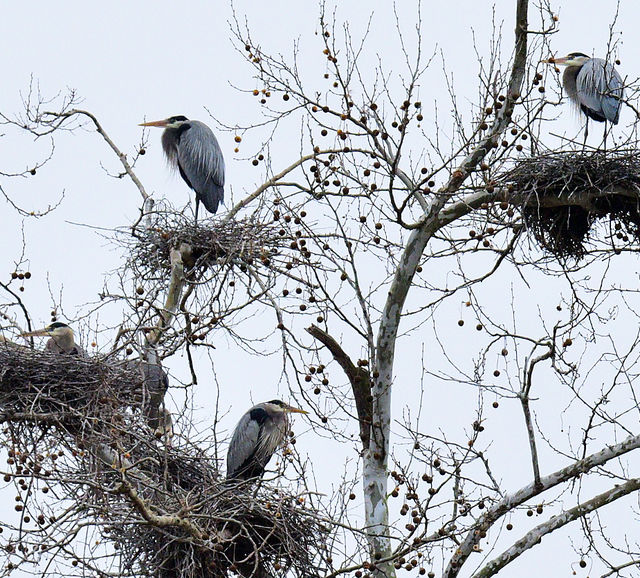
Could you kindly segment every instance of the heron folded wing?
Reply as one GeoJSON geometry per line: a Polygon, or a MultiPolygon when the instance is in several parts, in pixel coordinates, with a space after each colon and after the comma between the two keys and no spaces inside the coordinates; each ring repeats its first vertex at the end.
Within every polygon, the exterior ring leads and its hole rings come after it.
{"type": "Polygon", "coordinates": [[[189,121],[189,128],[181,133],[177,149],[177,158],[181,174],[194,190],[198,198],[205,206],[209,212],[215,213],[224,196],[225,172],[225,166],[222,152],[216,137],[208,126],[199,121],[189,121]]]}
{"type": "Polygon", "coordinates": [[[578,98],[581,104],[600,117],[596,120],[608,120],[614,124],[618,123],[623,92],[623,81],[619,74],[611,64],[600,58],[592,58],[584,64],[577,75],[576,84],[578,98]]]}
{"type": "Polygon", "coordinates": [[[245,477],[243,474],[251,464],[255,457],[255,454],[259,444],[261,425],[257,420],[253,419],[249,411],[243,415],[235,429],[230,444],[227,456],[227,478],[245,477]]]}

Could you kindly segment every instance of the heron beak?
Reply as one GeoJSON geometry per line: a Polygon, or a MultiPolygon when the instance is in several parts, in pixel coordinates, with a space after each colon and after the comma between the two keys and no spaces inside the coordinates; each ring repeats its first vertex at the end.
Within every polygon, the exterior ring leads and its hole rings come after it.
{"type": "Polygon", "coordinates": [[[291,413],[295,413],[308,414],[308,412],[304,410],[287,405],[285,408],[287,412],[291,413]]]}
{"type": "Polygon", "coordinates": [[[152,127],[160,127],[162,128],[167,126],[168,122],[166,119],[165,120],[151,121],[152,122],[141,123],[137,126],[152,127]]]}
{"type": "Polygon", "coordinates": [[[565,64],[567,61],[567,57],[555,58],[551,58],[544,60],[542,60],[542,63],[553,64],[557,65],[561,64],[565,64]]]}
{"type": "Polygon", "coordinates": [[[21,333],[20,336],[23,337],[46,336],[48,336],[52,334],[51,330],[48,328],[44,328],[42,329],[41,329],[30,332],[21,333]]]}

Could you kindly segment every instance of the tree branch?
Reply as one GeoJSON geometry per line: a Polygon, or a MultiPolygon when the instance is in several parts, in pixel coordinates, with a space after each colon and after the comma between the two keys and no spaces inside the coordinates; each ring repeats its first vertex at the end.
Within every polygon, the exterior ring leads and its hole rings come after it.
{"type": "Polygon", "coordinates": [[[356,366],[338,343],[327,333],[315,325],[311,325],[306,330],[310,335],[319,341],[329,350],[336,362],[341,366],[350,382],[354,397],[359,421],[360,435],[363,447],[365,450],[369,447],[372,411],[371,382],[371,378],[368,371],[363,367],[356,366]]]}
{"type": "Polygon", "coordinates": [[[640,478],[634,478],[601,494],[558,515],[532,529],[528,533],[500,555],[489,562],[478,572],[474,574],[472,578],[487,578],[496,574],[504,567],[525,552],[540,542],[542,538],[569,523],[585,516],[591,512],[633,492],[640,489],[640,478]]]}

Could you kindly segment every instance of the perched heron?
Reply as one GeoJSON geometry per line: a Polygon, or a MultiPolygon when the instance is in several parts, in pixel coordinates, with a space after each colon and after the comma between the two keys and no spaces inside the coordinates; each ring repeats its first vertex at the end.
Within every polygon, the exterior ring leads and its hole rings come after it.
{"type": "Polygon", "coordinates": [[[566,67],[563,76],[563,85],[570,99],[587,117],[599,122],[609,121],[614,124],[618,124],[623,93],[623,80],[612,64],[600,58],[591,58],[584,53],[574,52],[563,58],[552,58],[542,62],[566,67]]]}
{"type": "Polygon", "coordinates": [[[219,205],[224,200],[225,166],[222,152],[216,137],[208,126],[200,121],[190,120],[183,116],[174,116],[167,119],[144,123],[139,126],[161,127],[165,129],[162,136],[162,145],[166,158],[171,166],[178,169],[182,177],[189,187],[195,191],[196,197],[195,219],[197,219],[199,203],[202,202],[209,213],[216,213],[219,205]]]}
{"type": "Polygon", "coordinates": [[[155,433],[158,431],[164,432],[172,428],[171,416],[169,412],[161,406],[164,401],[164,397],[169,386],[169,379],[166,372],[159,363],[152,363],[138,359],[126,361],[125,366],[129,369],[138,371],[140,376],[139,384],[143,393],[143,412],[147,419],[149,426],[155,433]]]}
{"type": "Polygon", "coordinates": [[[78,355],[86,358],[86,352],[80,346],[75,343],[73,330],[67,324],[60,322],[55,322],[40,330],[20,334],[23,337],[46,336],[50,337],[46,343],[45,349],[50,352],[58,354],[78,355]]]}
{"type": "Polygon", "coordinates": [[[244,414],[236,426],[232,437],[227,456],[227,479],[237,479],[244,480],[261,477],[267,464],[275,452],[285,439],[289,428],[288,413],[299,413],[306,414],[306,411],[293,407],[279,400],[273,400],[255,405],[244,414]]]}

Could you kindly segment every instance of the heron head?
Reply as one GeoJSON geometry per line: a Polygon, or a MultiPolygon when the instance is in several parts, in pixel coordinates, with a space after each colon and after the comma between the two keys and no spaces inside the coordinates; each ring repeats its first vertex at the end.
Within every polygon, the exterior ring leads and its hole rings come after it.
{"type": "Polygon", "coordinates": [[[552,58],[542,61],[545,63],[567,66],[567,67],[574,66],[583,66],[590,58],[589,56],[583,53],[577,52],[572,52],[565,57],[557,58],[552,58]]]}
{"type": "Polygon", "coordinates": [[[307,414],[308,412],[304,410],[291,406],[285,403],[280,400],[270,400],[272,401],[266,402],[267,408],[275,413],[298,413],[307,414]]]}
{"type": "Polygon", "coordinates": [[[46,336],[54,337],[55,338],[69,335],[73,336],[73,330],[67,324],[60,322],[55,322],[41,329],[20,334],[23,337],[46,336]]]}
{"type": "Polygon", "coordinates": [[[139,126],[151,127],[168,128],[177,128],[189,120],[186,116],[180,115],[176,115],[163,120],[153,121],[139,124],[139,126]]]}

